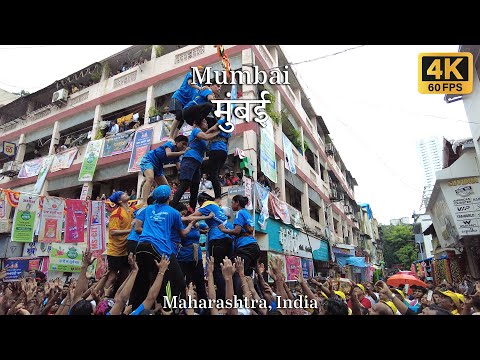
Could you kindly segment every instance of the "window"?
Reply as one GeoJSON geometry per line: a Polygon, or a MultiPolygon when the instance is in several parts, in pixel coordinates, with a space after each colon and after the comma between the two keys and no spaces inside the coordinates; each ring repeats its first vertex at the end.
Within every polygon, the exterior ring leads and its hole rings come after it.
{"type": "Polygon", "coordinates": [[[298,210],[301,211],[301,203],[302,193],[299,191],[294,187],[288,183],[286,182],[285,184],[286,202],[298,210]]]}
{"type": "Polygon", "coordinates": [[[309,203],[310,214],[310,218],[314,219],[315,221],[320,222],[319,211],[320,211],[320,207],[310,200],[309,203]]]}

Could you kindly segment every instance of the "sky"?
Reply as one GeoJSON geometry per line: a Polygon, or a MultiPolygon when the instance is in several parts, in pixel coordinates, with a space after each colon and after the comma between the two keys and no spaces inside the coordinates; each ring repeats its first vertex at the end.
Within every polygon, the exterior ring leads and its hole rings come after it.
{"type": "MultiPolygon", "coordinates": [[[[446,104],[442,95],[426,95],[418,93],[418,54],[428,52],[458,52],[458,45],[383,45],[368,45],[336,55],[292,66],[317,113],[322,116],[328,128],[332,139],[343,161],[359,184],[355,189],[356,201],[369,203],[375,216],[382,224],[388,224],[390,219],[409,217],[415,212],[419,213],[423,187],[423,173],[416,152],[416,140],[435,135],[444,136],[448,139],[459,139],[471,136],[462,101],[446,104]]],[[[124,49],[130,45],[47,45],[43,46],[23,45],[0,45],[0,88],[11,92],[36,91],[95,62],[100,61],[124,49]]],[[[288,60],[292,63],[300,62],[339,52],[359,45],[318,46],[306,45],[282,45],[288,60]]]]}

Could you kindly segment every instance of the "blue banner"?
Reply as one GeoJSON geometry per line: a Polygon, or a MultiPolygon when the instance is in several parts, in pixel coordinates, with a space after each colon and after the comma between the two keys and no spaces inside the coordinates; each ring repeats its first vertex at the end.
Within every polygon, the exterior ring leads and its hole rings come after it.
{"type": "Polygon", "coordinates": [[[128,172],[136,172],[140,171],[140,163],[142,159],[150,150],[153,134],[153,129],[151,128],[140,130],[136,132],[130,159],[128,170],[128,172]]]}

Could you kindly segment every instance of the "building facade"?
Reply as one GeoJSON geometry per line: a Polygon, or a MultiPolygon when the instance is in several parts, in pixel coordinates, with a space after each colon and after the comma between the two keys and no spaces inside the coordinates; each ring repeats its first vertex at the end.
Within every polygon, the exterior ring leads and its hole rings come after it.
{"type": "MultiPolygon", "coordinates": [[[[89,66],[35,93],[16,100],[0,109],[0,140],[15,143],[17,147],[15,158],[4,159],[0,165],[3,169],[0,188],[32,193],[37,176],[18,178],[18,173],[25,162],[55,154],[55,144],[79,149],[69,168],[49,173],[40,194],[68,198],[79,198],[83,188],[93,200],[104,194],[108,197],[113,190],[136,190],[139,194],[144,179],[139,172],[128,172],[131,151],[108,153],[105,157],[105,149],[98,160],[93,181],[79,182],[78,177],[89,141],[103,138],[105,125],[110,121],[136,117],[141,125],[136,131],[150,128],[153,132],[151,149],[160,146],[165,130],[163,121],[156,121],[192,66],[209,66],[216,70],[222,70],[222,65],[213,45],[192,45],[184,46],[155,45],[151,46],[135,46],[89,66]]],[[[356,203],[354,189],[357,183],[343,162],[329,137],[329,131],[322,117],[314,111],[294,73],[288,69],[290,85],[238,85],[242,99],[258,99],[261,90],[268,90],[275,100],[275,111],[282,114],[282,120],[273,124],[276,181],[270,181],[280,200],[287,203],[289,208],[300,213],[304,224],[304,233],[319,239],[327,235],[332,246],[358,247],[360,233],[358,221],[355,216],[356,203]],[[285,169],[284,136],[293,143],[292,149],[296,170],[296,175],[285,169]]],[[[279,45],[232,45],[225,47],[233,69],[253,73],[252,63],[263,71],[289,63],[279,45]]],[[[241,173],[240,160],[235,154],[239,148],[253,165],[255,181],[260,170],[260,125],[254,121],[248,122],[238,119],[229,146],[229,155],[225,169],[241,173]]],[[[2,233],[8,234],[11,228],[11,218],[3,220],[2,233]]],[[[270,240],[264,243],[260,235],[259,245],[268,252],[270,240]]],[[[223,85],[222,93],[232,90],[230,85],[223,85]]],[[[165,175],[174,177],[175,173],[171,167],[165,175]]],[[[278,240],[280,235],[276,232],[267,234],[278,240]]]]}

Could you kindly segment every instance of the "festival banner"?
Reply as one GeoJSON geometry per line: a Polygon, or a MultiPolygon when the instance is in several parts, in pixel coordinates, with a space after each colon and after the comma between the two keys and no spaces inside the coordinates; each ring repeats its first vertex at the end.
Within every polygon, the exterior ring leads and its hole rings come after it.
{"type": "Polygon", "coordinates": [[[43,162],[43,158],[37,158],[32,160],[24,162],[17,176],[17,178],[28,178],[33,177],[38,175],[42,166],[43,162]]]}
{"type": "Polygon", "coordinates": [[[133,149],[132,151],[128,169],[128,172],[136,172],[140,171],[140,164],[141,160],[150,150],[153,135],[153,131],[152,127],[147,129],[143,129],[136,132],[135,136],[133,149]]]}
{"type": "Polygon", "coordinates": [[[299,229],[303,227],[302,224],[303,224],[301,212],[292,206],[287,203],[286,204],[286,205],[290,215],[290,219],[291,225],[298,229],[299,229]]]}
{"type": "Polygon", "coordinates": [[[65,243],[71,243],[84,242],[85,208],[88,204],[84,201],[75,199],[67,199],[66,202],[67,211],[65,221],[65,243]]]}
{"type": "Polygon", "coordinates": [[[51,243],[49,243],[31,242],[33,243],[27,243],[24,245],[22,257],[31,257],[35,256],[38,257],[38,256],[42,257],[49,256],[51,249],[51,243]]]}
{"type": "Polygon", "coordinates": [[[41,269],[40,271],[44,273],[47,277],[48,278],[49,260],[51,259],[47,256],[45,257],[43,257],[42,266],[41,264],[41,269]]]}
{"type": "Polygon", "coordinates": [[[112,136],[105,137],[105,143],[103,149],[102,157],[106,157],[115,155],[131,151],[133,147],[133,140],[135,136],[135,130],[131,130],[119,133],[112,136]]]}
{"type": "Polygon", "coordinates": [[[313,277],[314,273],[314,270],[313,261],[309,259],[301,258],[301,267],[302,265],[303,278],[306,279],[313,277]]]}
{"type": "Polygon", "coordinates": [[[269,212],[274,215],[275,220],[276,219],[280,219],[283,223],[288,224],[290,224],[290,216],[288,208],[286,203],[281,200],[276,196],[272,193],[270,193],[269,199],[268,204],[269,202],[269,212]]]}
{"type": "Polygon", "coordinates": [[[273,130],[272,120],[269,117],[265,123],[267,127],[260,127],[261,138],[260,145],[260,166],[262,171],[269,179],[275,183],[277,182],[276,162],[275,151],[274,131],[273,130]]]}
{"type": "Polygon", "coordinates": [[[22,277],[26,276],[30,270],[38,270],[40,267],[40,258],[23,258],[19,257],[17,258],[12,258],[6,259],[4,264],[6,268],[7,266],[6,276],[2,281],[9,282],[20,281],[22,277]]]}
{"type": "Polygon", "coordinates": [[[34,188],[33,193],[37,194],[41,194],[40,193],[42,189],[48,172],[53,161],[53,155],[51,155],[43,158],[43,160],[41,168],[38,175],[37,181],[34,188]]]}
{"type": "Polygon", "coordinates": [[[296,256],[287,255],[285,256],[286,266],[286,270],[287,274],[286,281],[294,281],[296,280],[300,270],[301,271],[302,271],[301,260],[301,258],[296,256]]]}
{"type": "Polygon", "coordinates": [[[43,201],[43,208],[41,216],[40,226],[40,230],[38,238],[38,242],[60,242],[61,240],[64,211],[65,204],[63,199],[56,197],[45,197],[43,201]]]}
{"type": "Polygon", "coordinates": [[[20,192],[18,192],[10,190],[4,190],[6,189],[2,190],[5,195],[7,201],[9,205],[15,208],[19,207],[18,206],[20,196],[20,192]]]}
{"type": "MultiPolygon", "coordinates": [[[[280,254],[276,254],[271,252],[266,253],[268,254],[267,259],[268,257],[268,268],[270,268],[270,261],[274,259],[275,258],[279,258],[281,262],[282,273],[286,280],[287,278],[287,274],[286,267],[285,256],[280,254]]],[[[274,280],[268,274],[268,282],[273,282],[274,280]]]]}
{"type": "Polygon", "coordinates": [[[82,265],[82,254],[83,248],[75,245],[58,243],[52,243],[49,261],[49,271],[70,272],[80,272],[82,265]]]}
{"type": "Polygon", "coordinates": [[[103,142],[103,138],[98,140],[90,141],[87,146],[81,169],[79,175],[78,181],[92,181],[101,149],[103,142]]]}
{"type": "Polygon", "coordinates": [[[56,172],[60,170],[69,168],[72,164],[78,151],[79,150],[75,147],[54,155],[54,157],[50,170],[50,172],[56,172]]]}
{"type": "Polygon", "coordinates": [[[87,199],[89,188],[89,184],[88,182],[83,184],[80,197],[80,200],[86,201],[87,199]]]}
{"type": "Polygon", "coordinates": [[[292,144],[285,134],[283,134],[283,148],[284,156],[285,168],[291,172],[292,174],[296,174],[295,161],[295,160],[292,149],[292,144]]]}
{"type": "Polygon", "coordinates": [[[245,209],[250,211],[253,209],[252,192],[252,180],[246,176],[245,176],[242,178],[245,189],[245,195],[248,199],[248,202],[245,208],[245,209]]]}
{"type": "Polygon", "coordinates": [[[35,229],[36,221],[36,214],[38,209],[39,203],[39,197],[26,194],[21,194],[20,196],[19,203],[14,215],[12,231],[11,236],[11,241],[22,242],[33,242],[33,238],[35,229]]]}
{"type": "Polygon", "coordinates": [[[261,209],[258,221],[259,225],[262,230],[265,230],[267,226],[267,221],[269,217],[268,200],[270,192],[265,188],[258,183],[255,183],[255,189],[259,207],[261,209]]]}
{"type": "Polygon", "coordinates": [[[89,201],[88,218],[88,245],[92,251],[99,251],[105,249],[105,235],[106,231],[105,210],[105,203],[102,201],[89,201]]]}

